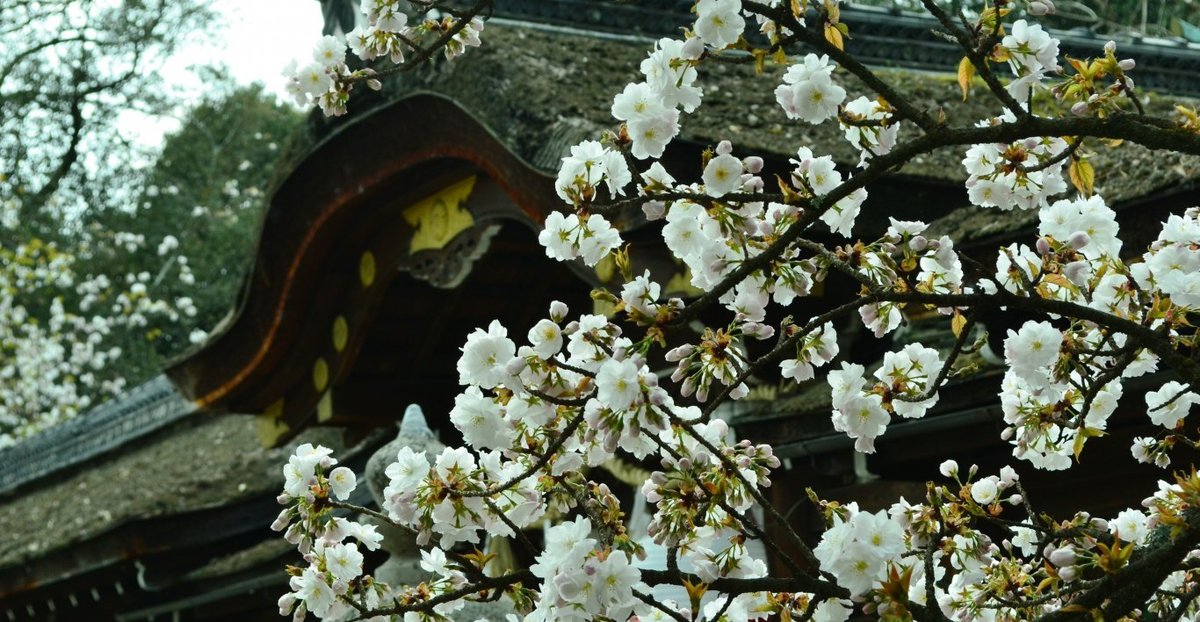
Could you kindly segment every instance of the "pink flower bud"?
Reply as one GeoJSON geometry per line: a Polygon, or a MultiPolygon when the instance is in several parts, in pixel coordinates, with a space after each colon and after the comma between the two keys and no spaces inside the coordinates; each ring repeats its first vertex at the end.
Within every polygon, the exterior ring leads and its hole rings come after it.
{"type": "Polygon", "coordinates": [[[1068,242],[1071,247],[1076,250],[1079,250],[1087,246],[1090,242],[1090,237],[1085,231],[1078,231],[1071,235],[1068,242]]]}
{"type": "Polygon", "coordinates": [[[1116,49],[1116,45],[1115,41],[1109,40],[1104,45],[1104,49],[1106,53],[1114,53],[1116,49]]]}
{"type": "Polygon", "coordinates": [[[1071,109],[1071,113],[1077,116],[1082,116],[1087,114],[1089,110],[1088,103],[1080,101],[1072,105],[1071,109]]]}
{"type": "Polygon", "coordinates": [[[717,155],[727,155],[731,154],[732,150],[732,143],[728,140],[723,140],[718,143],[716,150],[717,155]]]}
{"type": "Polygon", "coordinates": [[[685,344],[672,349],[667,352],[664,357],[667,362],[676,362],[691,355],[695,350],[695,346],[691,344],[685,344]]]}
{"type": "Polygon", "coordinates": [[[1039,237],[1035,245],[1037,250],[1039,254],[1045,255],[1050,253],[1051,249],[1049,241],[1043,237],[1039,237]]]}
{"type": "Polygon", "coordinates": [[[920,252],[924,250],[928,247],[929,243],[928,239],[921,235],[915,235],[909,242],[909,246],[913,251],[920,252]]]}
{"type": "Polygon", "coordinates": [[[1134,69],[1136,65],[1135,59],[1130,58],[1128,59],[1123,59],[1119,61],[1118,65],[1122,70],[1126,71],[1130,71],[1134,69]]]}
{"type": "Polygon", "coordinates": [[[1050,15],[1055,13],[1056,9],[1055,5],[1049,0],[1034,0],[1030,3],[1028,11],[1031,15],[1040,16],[1050,15]]]}
{"type": "Polygon", "coordinates": [[[774,328],[767,325],[755,322],[748,322],[741,327],[744,335],[761,340],[770,338],[774,333],[774,328]]]}
{"type": "Polygon", "coordinates": [[[270,526],[271,529],[276,532],[284,530],[290,522],[292,510],[289,508],[282,511],[270,526]]]}
{"type": "Polygon", "coordinates": [[[1085,261],[1078,261],[1067,264],[1063,268],[1063,274],[1069,281],[1081,287],[1085,285],[1088,276],[1090,272],[1090,265],[1085,261]]]}
{"type": "Polygon", "coordinates": [[[1068,546],[1053,550],[1047,557],[1052,564],[1060,568],[1064,568],[1075,564],[1076,556],[1075,552],[1072,547],[1068,546]]]}
{"type": "Polygon", "coordinates": [[[752,174],[757,174],[762,170],[764,163],[763,158],[756,156],[750,156],[743,159],[743,166],[746,171],[752,174]]]}
{"type": "Polygon", "coordinates": [[[642,205],[643,212],[648,221],[654,221],[662,219],[665,215],[666,207],[665,203],[658,201],[648,201],[642,205]]]}
{"type": "Polygon", "coordinates": [[[292,613],[294,607],[296,602],[296,595],[292,592],[286,593],[278,599],[277,603],[279,610],[280,616],[286,616],[292,613]]]}
{"type": "MultiPolygon", "coordinates": [[[[687,397],[693,394],[696,388],[694,379],[690,376],[684,379],[680,387],[680,393],[682,397],[687,397]]],[[[676,373],[679,373],[678,369],[676,373]]]]}

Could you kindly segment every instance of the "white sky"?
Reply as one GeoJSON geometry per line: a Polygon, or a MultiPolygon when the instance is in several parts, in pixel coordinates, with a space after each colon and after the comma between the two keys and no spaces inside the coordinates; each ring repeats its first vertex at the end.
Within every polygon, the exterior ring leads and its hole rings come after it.
{"type": "Polygon", "coordinates": [[[319,1],[314,0],[213,0],[212,5],[225,22],[225,28],[214,36],[217,45],[193,45],[184,49],[177,60],[180,70],[190,65],[218,62],[227,65],[240,85],[260,80],[272,91],[282,94],[281,70],[292,59],[310,60],[311,52],[321,34],[322,20],[319,1]]]}
{"type": "MultiPolygon", "coordinates": [[[[212,0],[212,5],[224,24],[212,33],[211,40],[185,43],[176,55],[165,64],[161,72],[168,88],[184,94],[185,98],[198,100],[204,93],[205,85],[189,67],[224,64],[239,85],[258,81],[281,99],[289,100],[283,93],[282,69],[293,59],[304,61],[310,58],[312,50],[321,34],[322,20],[319,1],[313,0],[212,0]]],[[[155,119],[131,112],[121,117],[120,124],[138,143],[152,147],[160,145],[164,133],[177,128],[179,119],[155,119]]]]}

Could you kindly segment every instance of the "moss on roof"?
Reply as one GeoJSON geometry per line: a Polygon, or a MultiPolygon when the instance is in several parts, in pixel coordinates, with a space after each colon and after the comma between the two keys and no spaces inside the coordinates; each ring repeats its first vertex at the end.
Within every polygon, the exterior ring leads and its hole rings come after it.
{"type": "Polygon", "coordinates": [[[293,557],[299,564],[300,556],[294,545],[279,537],[271,537],[247,548],[225,555],[213,558],[208,563],[184,576],[184,581],[198,581],[226,576],[252,568],[285,557],[293,557]]]}
{"type": "Polygon", "coordinates": [[[273,495],[282,488],[282,465],[299,442],[316,442],[340,449],[340,431],[331,428],[309,429],[289,446],[263,450],[258,439],[256,418],[242,415],[202,416],[190,417],[170,428],[139,440],[136,444],[57,476],[0,507],[0,569],[5,569],[97,537],[128,522],[221,506],[243,499],[273,495]]]}
{"type": "MultiPolygon", "coordinates": [[[[559,158],[573,142],[617,125],[610,113],[612,98],[626,83],[640,79],[638,67],[651,45],[648,41],[615,39],[524,25],[488,25],[484,45],[457,62],[439,61],[387,84],[384,100],[419,91],[433,91],[452,97],[487,125],[521,157],[548,171],[556,170],[559,158]]],[[[769,66],[764,76],[755,76],[751,65],[706,63],[700,71],[705,103],[696,113],[682,118],[682,139],[711,144],[730,138],[739,152],[789,157],[802,144],[850,166],[857,163],[858,155],[843,138],[835,123],[816,125],[787,120],[774,100],[773,86],[779,82],[781,67],[769,66]]],[[[1112,150],[1095,145],[1098,188],[1112,204],[1189,182],[1200,169],[1200,158],[1148,150],[1128,143],[1112,150]]],[[[946,74],[881,67],[876,71],[924,110],[944,110],[949,123],[966,125],[998,113],[1000,107],[977,85],[966,103],[948,66],[946,74]]],[[[965,180],[961,148],[949,148],[918,157],[903,169],[902,175],[957,184],[965,180]]],[[[852,98],[871,94],[867,88],[844,70],[834,73],[852,98]]],[[[1153,114],[1170,115],[1176,99],[1150,96],[1147,108],[1153,114]]]]}

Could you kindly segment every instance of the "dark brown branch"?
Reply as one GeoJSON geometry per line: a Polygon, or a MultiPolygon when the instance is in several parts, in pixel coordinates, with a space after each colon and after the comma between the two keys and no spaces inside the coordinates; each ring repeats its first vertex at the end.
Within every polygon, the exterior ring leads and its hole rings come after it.
{"type": "Polygon", "coordinates": [[[921,402],[933,397],[948,377],[954,364],[965,346],[970,333],[975,324],[975,314],[971,313],[967,318],[945,362],[934,380],[928,384],[926,389],[921,395],[913,397],[899,396],[893,396],[892,400],[908,402],[921,402]]]}
{"type": "MultiPolygon", "coordinates": [[[[821,599],[830,597],[849,598],[849,592],[845,589],[822,580],[804,576],[798,577],[768,577],[748,579],[719,578],[708,584],[708,590],[733,595],[765,591],[776,592],[806,592],[815,594],[821,599]]],[[[649,585],[682,585],[684,579],[696,585],[703,582],[697,576],[676,571],[654,570],[641,570],[642,578],[649,585]]]]}
{"type": "Polygon", "coordinates": [[[1050,119],[1038,117],[1025,117],[1013,122],[984,127],[941,128],[898,146],[890,152],[872,159],[864,171],[848,179],[827,194],[813,200],[812,207],[771,245],[759,254],[744,261],[711,290],[690,304],[671,320],[670,326],[683,325],[698,317],[701,312],[715,303],[738,283],[776,259],[800,237],[825,211],[857,189],[861,188],[893,169],[901,167],[915,157],[945,146],[1014,142],[1025,138],[1049,136],[1086,136],[1123,139],[1150,148],[1200,155],[1200,136],[1167,123],[1171,129],[1164,129],[1159,121],[1145,122],[1151,118],[1130,114],[1117,114],[1104,118],[1072,118],[1050,119]]]}
{"type": "Polygon", "coordinates": [[[1160,527],[1150,537],[1146,546],[1137,550],[1127,566],[1117,573],[1105,576],[1092,588],[1081,594],[1071,602],[1072,611],[1059,610],[1042,616],[1036,622],[1063,622],[1071,620],[1093,620],[1093,612],[1098,612],[1103,620],[1118,620],[1136,608],[1142,607],[1161,585],[1164,578],[1176,570],[1178,562],[1200,543],[1200,509],[1192,508],[1184,513],[1184,528],[1172,538],[1168,537],[1169,527],[1160,527]]]}
{"type": "Polygon", "coordinates": [[[746,366],[732,383],[723,387],[720,393],[706,406],[701,415],[696,421],[688,420],[680,422],[686,424],[708,420],[717,407],[727,399],[732,390],[769,365],[775,364],[784,359],[799,341],[830,320],[875,301],[873,297],[867,296],[843,304],[810,319],[804,326],[797,329],[795,333],[783,340],[767,354],[757,359],[746,366]]]}
{"type": "Polygon", "coordinates": [[[404,61],[401,65],[378,71],[372,74],[348,79],[347,82],[356,82],[371,79],[379,79],[409,71],[427,62],[439,51],[443,48],[476,17],[492,6],[494,0],[478,0],[473,7],[457,16],[455,23],[434,41],[426,47],[421,47],[412,42],[408,42],[417,52],[414,56],[404,61]]]}
{"type": "Polygon", "coordinates": [[[83,95],[77,93],[72,96],[70,104],[71,130],[67,148],[60,158],[57,165],[49,178],[29,200],[23,201],[21,207],[22,219],[33,220],[58,189],[62,182],[70,172],[79,158],[79,152],[85,121],[82,109],[83,95]]]}

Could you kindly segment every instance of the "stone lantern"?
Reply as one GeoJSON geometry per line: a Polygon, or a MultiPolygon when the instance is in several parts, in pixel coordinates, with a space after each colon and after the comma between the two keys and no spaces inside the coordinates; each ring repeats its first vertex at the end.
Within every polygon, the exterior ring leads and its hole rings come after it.
{"type": "MultiPolygon", "coordinates": [[[[365,474],[368,487],[378,507],[385,508],[383,492],[389,482],[385,472],[388,465],[396,460],[398,452],[405,447],[424,452],[431,464],[435,462],[438,456],[445,447],[429,427],[420,405],[412,404],[407,407],[399,426],[396,438],[376,451],[368,461],[365,474]]],[[[366,517],[365,521],[376,525],[378,530],[384,537],[382,548],[390,554],[389,558],[373,571],[374,578],[393,587],[418,584],[429,579],[430,573],[420,567],[421,558],[415,535],[409,531],[366,517]]],[[[468,602],[453,616],[466,620],[504,620],[506,615],[514,611],[508,600],[485,603],[468,602]]]]}

